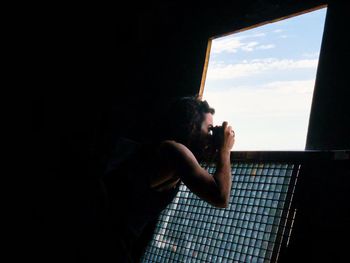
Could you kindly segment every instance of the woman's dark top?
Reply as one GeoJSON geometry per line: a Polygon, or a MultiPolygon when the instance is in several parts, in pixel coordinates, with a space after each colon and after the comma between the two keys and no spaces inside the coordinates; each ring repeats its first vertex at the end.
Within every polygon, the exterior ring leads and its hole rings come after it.
{"type": "Polygon", "coordinates": [[[156,163],[156,151],[157,145],[147,144],[139,144],[130,142],[129,147],[124,145],[119,147],[126,149],[118,156],[116,156],[102,180],[102,187],[104,187],[107,216],[105,228],[107,239],[112,241],[109,253],[112,259],[115,255],[119,262],[139,262],[137,260],[133,261],[136,253],[135,246],[139,246],[139,238],[147,225],[148,224],[157,220],[160,214],[174,198],[179,190],[180,182],[172,189],[161,192],[156,191],[150,187],[150,178],[156,172],[158,163],[156,163]]]}

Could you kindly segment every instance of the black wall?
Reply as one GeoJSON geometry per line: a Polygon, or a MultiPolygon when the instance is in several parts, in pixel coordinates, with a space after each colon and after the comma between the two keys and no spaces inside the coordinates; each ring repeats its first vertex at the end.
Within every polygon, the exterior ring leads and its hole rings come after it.
{"type": "MultiPolygon", "coordinates": [[[[211,37],[272,20],[323,4],[327,1],[262,1],[216,1],[209,4],[203,2],[196,4],[183,1],[156,1],[108,6],[94,4],[45,6],[45,12],[34,10],[24,24],[23,66],[27,69],[25,77],[31,88],[29,92],[31,103],[31,137],[33,144],[31,171],[33,175],[28,182],[29,195],[26,200],[30,206],[35,220],[28,223],[29,227],[34,225],[36,230],[29,233],[42,241],[51,238],[51,219],[57,213],[56,208],[62,204],[61,200],[69,201],[69,194],[74,194],[84,180],[98,176],[102,171],[104,162],[112,147],[113,140],[120,135],[143,141],[149,136],[152,121],[172,97],[197,94],[199,90],[208,40],[211,37]]],[[[342,36],[346,34],[345,17],[337,14],[343,14],[343,7],[335,7],[328,19],[333,21],[326,28],[319,68],[317,87],[311,115],[308,143],[310,149],[349,148],[349,110],[346,106],[350,96],[346,77],[349,48],[342,36]],[[332,138],[328,137],[326,130],[332,130],[332,138]]],[[[30,252],[35,255],[39,250],[38,246],[30,252]]]]}
{"type": "Polygon", "coordinates": [[[339,1],[335,1],[329,5],[326,20],[316,81],[312,106],[309,125],[306,149],[311,150],[337,150],[350,149],[350,109],[349,105],[350,91],[348,77],[350,53],[350,39],[347,29],[350,23],[347,17],[347,12],[349,5],[339,1]]]}

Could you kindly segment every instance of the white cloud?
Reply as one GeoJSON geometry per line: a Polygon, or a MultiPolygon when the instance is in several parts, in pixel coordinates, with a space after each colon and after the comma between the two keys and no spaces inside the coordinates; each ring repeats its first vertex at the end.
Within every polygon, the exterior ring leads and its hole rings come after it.
{"type": "Polygon", "coordinates": [[[266,35],[266,33],[260,32],[262,33],[249,34],[242,36],[237,37],[240,39],[252,38],[256,38],[265,37],[266,35]]]}
{"type": "Polygon", "coordinates": [[[216,112],[214,116],[214,125],[221,125],[223,121],[227,121],[236,130],[236,141],[234,150],[273,150],[282,149],[303,150],[305,143],[308,122],[315,79],[308,80],[282,81],[268,83],[256,86],[245,86],[234,87],[224,90],[220,89],[216,90],[209,87],[205,87],[204,92],[204,97],[211,106],[215,108],[216,112]]]}
{"type": "Polygon", "coordinates": [[[304,59],[300,60],[286,59],[265,58],[267,59],[256,59],[249,61],[243,61],[242,63],[234,64],[221,64],[215,63],[209,66],[207,74],[207,79],[213,80],[224,79],[232,79],[241,77],[245,77],[261,73],[266,71],[273,70],[289,70],[296,69],[315,68],[317,67],[318,59],[304,59]]]}
{"type": "Polygon", "coordinates": [[[269,44],[265,45],[261,45],[256,47],[256,49],[263,50],[275,48],[275,45],[273,44],[269,44]]]}
{"type": "Polygon", "coordinates": [[[228,38],[226,39],[222,39],[215,41],[213,41],[211,49],[211,53],[215,54],[225,52],[232,53],[236,53],[237,51],[243,44],[238,38],[228,38]]]}
{"type": "Polygon", "coordinates": [[[314,58],[319,57],[319,52],[305,52],[307,53],[303,53],[302,56],[308,58],[314,58]]]}
{"type": "Polygon", "coordinates": [[[250,52],[254,50],[254,47],[258,45],[260,43],[256,42],[250,42],[245,44],[240,48],[244,51],[250,52]]]}
{"type": "Polygon", "coordinates": [[[279,29],[275,29],[277,30],[273,30],[273,33],[280,33],[284,31],[285,30],[279,29]]]}
{"type": "Polygon", "coordinates": [[[253,51],[255,46],[256,47],[259,43],[257,41],[243,42],[242,40],[250,38],[256,38],[263,37],[267,34],[263,33],[258,33],[249,35],[241,36],[234,36],[225,37],[213,40],[211,49],[211,53],[214,54],[218,54],[224,52],[232,53],[236,53],[239,50],[249,52],[253,51]]]}
{"type": "Polygon", "coordinates": [[[297,111],[301,108],[305,108],[305,105],[301,106],[306,99],[310,96],[312,96],[315,81],[313,78],[308,80],[278,81],[266,83],[265,84],[250,86],[234,86],[228,89],[223,90],[221,89],[216,90],[213,88],[205,86],[204,95],[209,100],[207,101],[225,107],[225,105],[235,105],[233,109],[226,108],[225,110],[243,113],[252,113],[255,115],[263,115],[267,112],[270,114],[283,114],[283,111],[292,113],[297,111]]]}
{"type": "Polygon", "coordinates": [[[267,84],[262,86],[263,89],[269,90],[273,92],[274,93],[287,94],[285,93],[294,94],[309,94],[313,92],[315,80],[311,79],[312,80],[303,80],[285,81],[281,81],[271,82],[267,84]]]}

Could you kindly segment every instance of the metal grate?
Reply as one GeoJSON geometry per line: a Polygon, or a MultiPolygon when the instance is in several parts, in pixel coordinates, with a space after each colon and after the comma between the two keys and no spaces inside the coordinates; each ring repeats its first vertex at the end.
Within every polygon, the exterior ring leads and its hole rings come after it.
{"type": "MultiPolygon", "coordinates": [[[[300,165],[290,163],[260,162],[239,161],[232,164],[232,186],[229,207],[225,209],[215,208],[197,197],[182,184],[178,193],[174,200],[161,214],[154,236],[143,257],[141,262],[272,262],[276,260],[280,246],[284,236],[291,198],[300,165]]],[[[209,166],[208,171],[212,175],[215,171],[215,166],[209,166]]]]}

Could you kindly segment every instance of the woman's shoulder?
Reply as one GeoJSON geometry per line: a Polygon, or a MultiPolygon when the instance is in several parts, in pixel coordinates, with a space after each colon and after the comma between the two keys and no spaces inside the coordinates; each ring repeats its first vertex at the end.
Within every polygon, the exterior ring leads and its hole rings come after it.
{"type": "Polygon", "coordinates": [[[187,156],[191,156],[193,155],[190,149],[185,145],[181,143],[177,142],[173,140],[163,140],[159,145],[159,151],[162,157],[170,156],[172,157],[187,156]]]}

